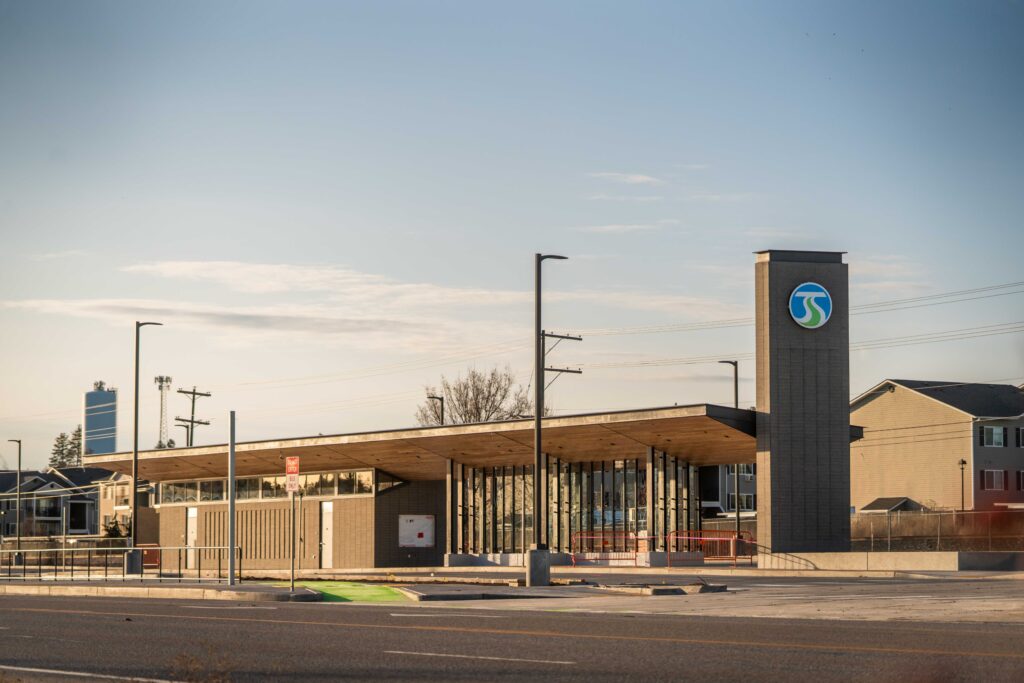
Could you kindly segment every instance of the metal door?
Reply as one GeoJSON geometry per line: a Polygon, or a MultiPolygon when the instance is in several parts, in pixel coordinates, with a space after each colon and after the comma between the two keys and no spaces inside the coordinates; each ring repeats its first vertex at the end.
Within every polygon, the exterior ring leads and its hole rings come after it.
{"type": "Polygon", "coordinates": [[[323,501],[320,505],[320,517],[319,564],[320,568],[333,568],[333,501],[323,501]]]}
{"type": "Polygon", "coordinates": [[[195,506],[187,508],[185,537],[186,541],[185,546],[189,548],[186,552],[186,569],[192,569],[196,568],[196,551],[192,549],[197,546],[197,532],[198,510],[195,506]]]}

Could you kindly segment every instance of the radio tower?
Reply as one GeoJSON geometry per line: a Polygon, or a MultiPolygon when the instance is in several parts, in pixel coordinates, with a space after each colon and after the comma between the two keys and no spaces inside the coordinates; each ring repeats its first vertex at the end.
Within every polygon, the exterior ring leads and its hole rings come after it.
{"type": "Polygon", "coordinates": [[[172,378],[168,376],[157,376],[154,380],[160,394],[160,410],[159,439],[156,448],[161,449],[172,447],[169,443],[166,413],[166,400],[167,394],[171,386],[172,378]]]}

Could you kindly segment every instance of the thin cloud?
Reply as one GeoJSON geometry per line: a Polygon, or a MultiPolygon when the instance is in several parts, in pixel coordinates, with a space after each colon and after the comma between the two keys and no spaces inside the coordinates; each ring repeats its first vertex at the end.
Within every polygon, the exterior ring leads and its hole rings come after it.
{"type": "Polygon", "coordinates": [[[652,224],[608,224],[604,225],[585,226],[573,228],[574,231],[583,233],[598,234],[623,234],[648,231],[654,231],[662,229],[662,225],[652,224]]]}
{"type": "Polygon", "coordinates": [[[587,200],[594,201],[634,202],[655,202],[663,200],[663,196],[639,195],[611,195],[603,193],[587,196],[587,200]]]}
{"type": "Polygon", "coordinates": [[[748,201],[758,196],[754,193],[724,193],[698,192],[687,195],[682,200],[692,202],[699,202],[720,203],[748,201]]]}
{"type": "Polygon", "coordinates": [[[695,171],[706,170],[712,167],[709,164],[692,163],[688,164],[675,164],[673,167],[689,171],[695,171]]]}
{"type": "Polygon", "coordinates": [[[632,173],[602,172],[595,172],[587,174],[590,177],[631,185],[661,185],[665,182],[658,178],[648,175],[632,173]]]}
{"type": "Polygon", "coordinates": [[[340,335],[378,333],[407,333],[415,330],[418,326],[405,321],[377,318],[346,317],[324,311],[317,314],[289,312],[277,307],[253,308],[223,307],[176,301],[117,299],[85,299],[71,300],[49,299],[35,299],[4,302],[2,306],[51,314],[100,319],[113,322],[142,318],[154,318],[167,323],[175,322],[190,326],[284,332],[307,332],[319,334],[340,335]]]}
{"type": "Polygon", "coordinates": [[[31,257],[34,261],[43,261],[87,256],[90,252],[80,249],[72,249],[70,250],[66,250],[53,252],[49,252],[37,254],[31,257]]]}

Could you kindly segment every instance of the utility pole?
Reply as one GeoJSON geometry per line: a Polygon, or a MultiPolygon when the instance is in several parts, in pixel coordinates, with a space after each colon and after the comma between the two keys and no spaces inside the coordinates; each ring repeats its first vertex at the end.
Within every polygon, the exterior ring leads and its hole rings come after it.
{"type": "Polygon", "coordinates": [[[534,467],[532,475],[533,487],[533,542],[528,553],[527,568],[527,586],[550,584],[550,557],[545,539],[541,529],[543,521],[541,487],[541,472],[543,456],[542,431],[542,419],[544,411],[544,393],[546,381],[546,371],[565,373],[581,374],[581,370],[547,368],[545,363],[546,349],[546,338],[581,340],[581,338],[545,333],[542,323],[542,262],[547,259],[568,260],[565,256],[535,253],[535,354],[534,377],[535,386],[534,425],[534,467]]]}
{"type": "Polygon", "coordinates": [[[195,411],[196,399],[199,397],[210,397],[212,394],[208,392],[201,392],[197,391],[194,385],[192,390],[178,389],[177,393],[189,396],[191,400],[191,417],[188,419],[176,417],[175,421],[189,426],[188,435],[187,446],[191,448],[194,444],[194,439],[195,425],[210,425],[209,421],[197,420],[195,416],[195,411]]]}

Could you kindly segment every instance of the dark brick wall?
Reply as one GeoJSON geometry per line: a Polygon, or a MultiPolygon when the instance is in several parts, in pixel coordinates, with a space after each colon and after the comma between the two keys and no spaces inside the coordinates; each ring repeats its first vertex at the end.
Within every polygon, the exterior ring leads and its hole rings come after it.
{"type": "Polygon", "coordinates": [[[421,481],[407,483],[381,493],[375,498],[376,506],[375,514],[376,532],[374,553],[375,567],[427,566],[439,566],[443,564],[445,541],[445,481],[421,481]],[[405,514],[414,515],[435,515],[435,544],[433,548],[400,548],[398,544],[398,517],[405,514]]]}

